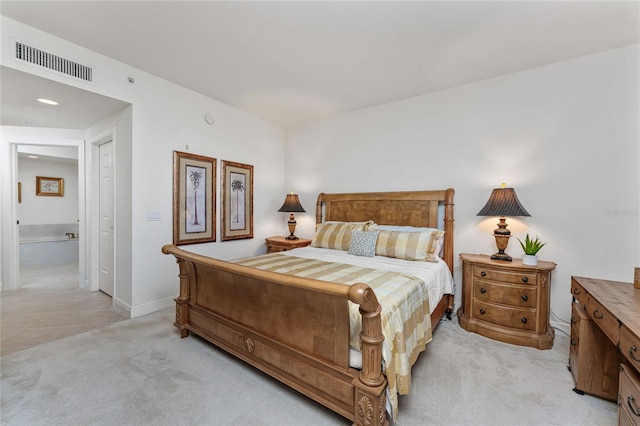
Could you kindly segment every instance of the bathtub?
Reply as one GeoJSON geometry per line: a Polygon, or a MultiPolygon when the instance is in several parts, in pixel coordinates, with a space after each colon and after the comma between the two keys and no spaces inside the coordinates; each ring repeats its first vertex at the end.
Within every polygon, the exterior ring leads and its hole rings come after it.
{"type": "Polygon", "coordinates": [[[78,226],[77,224],[54,224],[50,225],[20,225],[19,234],[19,246],[20,266],[28,266],[45,265],[78,262],[79,256],[79,249],[78,226]]]}

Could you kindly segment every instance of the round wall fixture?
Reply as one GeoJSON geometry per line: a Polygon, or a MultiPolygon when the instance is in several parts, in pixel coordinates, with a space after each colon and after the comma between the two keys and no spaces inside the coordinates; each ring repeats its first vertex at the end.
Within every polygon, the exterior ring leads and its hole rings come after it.
{"type": "Polygon", "coordinates": [[[212,114],[208,113],[206,113],[204,117],[206,123],[213,125],[214,123],[214,119],[212,114]]]}

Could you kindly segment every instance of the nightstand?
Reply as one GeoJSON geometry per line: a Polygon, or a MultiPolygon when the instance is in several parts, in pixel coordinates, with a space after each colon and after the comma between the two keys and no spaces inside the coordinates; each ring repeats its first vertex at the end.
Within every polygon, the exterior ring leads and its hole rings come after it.
{"type": "Polygon", "coordinates": [[[273,236],[265,239],[267,246],[267,253],[272,253],[291,250],[293,249],[307,246],[311,244],[312,240],[300,238],[296,240],[288,240],[283,236],[273,236]]]}
{"type": "Polygon", "coordinates": [[[463,265],[462,304],[458,312],[459,324],[465,330],[508,343],[548,350],[553,346],[554,331],[549,322],[549,307],[551,272],[556,266],[554,262],[539,261],[537,266],[523,265],[520,258],[509,261],[492,260],[489,255],[460,254],[463,265]]]}

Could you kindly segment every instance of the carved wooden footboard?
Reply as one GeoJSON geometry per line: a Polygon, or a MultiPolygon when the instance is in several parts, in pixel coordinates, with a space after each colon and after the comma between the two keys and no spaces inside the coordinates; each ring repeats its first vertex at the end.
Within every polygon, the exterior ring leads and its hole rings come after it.
{"type": "Polygon", "coordinates": [[[175,255],[180,269],[180,294],[177,301],[175,325],[183,337],[193,332],[352,421],[358,425],[388,425],[385,408],[386,379],[381,370],[381,346],[383,339],[380,316],[380,306],[373,291],[364,284],[344,285],[262,271],[187,252],[172,245],[162,247],[163,253],[175,255]],[[349,367],[349,322],[348,301],[358,304],[362,315],[362,348],[363,368],[359,371],[349,367]]]}

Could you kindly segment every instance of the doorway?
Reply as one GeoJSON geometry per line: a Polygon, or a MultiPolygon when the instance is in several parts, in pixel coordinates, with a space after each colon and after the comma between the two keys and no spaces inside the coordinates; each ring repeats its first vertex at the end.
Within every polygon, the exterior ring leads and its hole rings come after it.
{"type": "Polygon", "coordinates": [[[17,166],[16,170],[18,194],[17,205],[19,280],[17,287],[30,287],[47,288],[51,290],[69,286],[80,287],[79,246],[81,234],[79,230],[80,224],[79,182],[80,178],[78,163],[78,147],[72,146],[37,145],[17,145],[17,166]]]}

